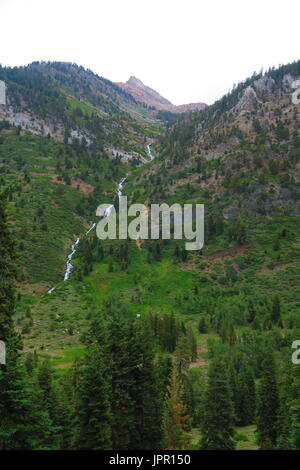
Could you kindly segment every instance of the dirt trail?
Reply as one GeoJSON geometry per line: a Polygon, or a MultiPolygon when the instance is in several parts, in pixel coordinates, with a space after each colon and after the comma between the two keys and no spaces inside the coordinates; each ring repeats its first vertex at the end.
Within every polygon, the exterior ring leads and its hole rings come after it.
{"type": "MultiPolygon", "coordinates": [[[[205,262],[203,263],[214,261],[223,261],[227,258],[234,258],[235,256],[243,254],[247,249],[251,248],[251,243],[247,243],[243,245],[236,245],[229,248],[230,249],[216,251],[216,252],[210,255],[205,256],[204,254],[197,263],[189,263],[181,265],[181,269],[189,271],[194,269],[198,267],[200,263],[205,262]]],[[[235,269],[239,272],[238,266],[234,262],[235,269]]],[[[209,271],[209,268],[206,268],[205,271],[209,271]]]]}

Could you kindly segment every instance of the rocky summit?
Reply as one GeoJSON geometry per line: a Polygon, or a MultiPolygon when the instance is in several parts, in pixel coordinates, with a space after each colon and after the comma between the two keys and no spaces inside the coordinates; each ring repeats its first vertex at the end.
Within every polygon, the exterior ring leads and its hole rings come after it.
{"type": "Polygon", "coordinates": [[[203,109],[207,106],[204,102],[186,104],[178,105],[178,106],[173,104],[168,100],[159,94],[158,92],[147,86],[139,79],[132,75],[126,83],[119,82],[115,83],[120,87],[125,90],[130,94],[138,101],[143,103],[150,107],[153,107],[159,110],[167,111],[175,113],[184,113],[194,111],[198,111],[203,109]]]}

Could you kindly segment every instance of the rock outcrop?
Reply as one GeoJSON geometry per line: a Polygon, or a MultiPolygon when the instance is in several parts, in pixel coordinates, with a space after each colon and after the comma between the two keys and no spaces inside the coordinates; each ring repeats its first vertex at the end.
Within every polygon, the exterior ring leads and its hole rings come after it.
{"type": "Polygon", "coordinates": [[[208,106],[204,103],[193,103],[180,105],[178,106],[174,105],[168,100],[162,96],[157,92],[151,88],[145,85],[142,81],[132,75],[126,83],[120,82],[116,84],[123,89],[129,93],[138,101],[145,104],[150,107],[153,107],[159,110],[167,111],[177,113],[183,113],[201,110],[208,106]]]}

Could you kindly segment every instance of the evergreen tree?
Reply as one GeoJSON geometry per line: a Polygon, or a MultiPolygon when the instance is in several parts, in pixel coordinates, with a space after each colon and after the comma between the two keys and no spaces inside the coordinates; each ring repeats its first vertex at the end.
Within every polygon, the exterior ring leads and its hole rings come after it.
{"type": "Polygon", "coordinates": [[[247,366],[242,368],[239,372],[237,376],[237,391],[235,405],[235,412],[237,420],[237,424],[240,426],[245,426],[253,423],[255,415],[255,403],[256,399],[255,388],[254,376],[249,366],[247,366]]]}
{"type": "Polygon", "coordinates": [[[231,450],[235,448],[235,444],[233,440],[234,431],[233,426],[234,419],[233,406],[229,384],[229,380],[226,363],[220,355],[212,359],[209,369],[208,382],[204,400],[202,421],[201,426],[201,432],[200,449],[211,450],[231,450]]]}
{"type": "Polygon", "coordinates": [[[134,326],[131,354],[135,362],[133,371],[134,383],[132,390],[129,391],[134,402],[134,416],[135,420],[134,433],[131,437],[129,445],[129,449],[145,450],[160,449],[162,440],[162,413],[163,399],[162,390],[163,386],[162,379],[158,375],[158,369],[155,360],[155,353],[153,340],[149,334],[145,325],[139,320],[134,326]]]}
{"type": "Polygon", "coordinates": [[[59,448],[62,450],[69,450],[73,448],[74,440],[74,432],[77,415],[76,411],[77,385],[74,379],[75,375],[73,369],[64,374],[60,379],[58,389],[58,395],[56,412],[57,414],[57,424],[60,428],[59,437],[59,448]]]}
{"type": "Polygon", "coordinates": [[[0,450],[14,450],[47,449],[56,448],[56,444],[53,438],[53,432],[52,422],[47,411],[42,410],[39,393],[27,376],[19,354],[20,341],[14,330],[12,318],[15,307],[14,285],[15,273],[14,263],[15,257],[14,249],[15,245],[8,228],[6,209],[6,198],[5,194],[0,194],[0,339],[4,341],[6,346],[6,364],[0,364],[0,450]]]}
{"type": "Polygon", "coordinates": [[[119,303],[112,303],[107,307],[110,319],[108,325],[109,339],[109,352],[111,364],[111,387],[112,399],[111,403],[112,419],[112,443],[113,449],[124,450],[129,449],[130,441],[135,432],[135,417],[134,400],[132,396],[132,392],[135,384],[135,380],[133,371],[135,368],[135,359],[132,354],[133,331],[125,311],[119,303]]]}
{"type": "Polygon", "coordinates": [[[267,353],[262,365],[262,376],[258,388],[257,421],[258,443],[261,449],[270,449],[275,446],[278,433],[278,419],[279,403],[278,390],[276,378],[275,365],[274,357],[271,353],[267,353]]]}
{"type": "Polygon", "coordinates": [[[234,405],[235,423],[240,426],[245,426],[253,423],[255,416],[256,396],[254,375],[253,366],[249,361],[249,357],[245,352],[245,345],[236,345],[234,348],[230,348],[228,352],[230,360],[228,369],[230,386],[234,405]]]}
{"type": "Polygon", "coordinates": [[[177,370],[181,375],[184,371],[189,365],[191,361],[191,347],[189,343],[188,339],[186,335],[181,335],[178,340],[175,351],[175,363],[177,370]]]}
{"type": "Polygon", "coordinates": [[[296,450],[300,450],[300,369],[299,365],[293,364],[291,368],[290,396],[289,406],[290,422],[290,431],[289,442],[290,448],[296,450]]]}
{"type": "Polygon", "coordinates": [[[208,330],[206,319],[204,316],[202,316],[199,321],[198,326],[199,333],[204,334],[205,334],[209,331],[208,330]]]}
{"type": "Polygon", "coordinates": [[[248,323],[252,323],[253,322],[256,315],[256,312],[254,304],[252,300],[251,298],[248,304],[248,315],[247,319],[248,323]]]}
{"type": "Polygon", "coordinates": [[[176,450],[185,448],[188,442],[185,430],[187,418],[185,414],[185,406],[182,401],[183,393],[181,378],[179,373],[175,365],[173,365],[170,381],[167,391],[163,421],[164,433],[164,448],[170,450],[176,450]]]}
{"type": "Polygon", "coordinates": [[[41,364],[40,364],[37,375],[38,382],[41,392],[41,396],[43,409],[48,411],[49,415],[54,422],[56,418],[56,408],[57,402],[56,392],[53,383],[53,372],[51,369],[49,360],[47,359],[41,364]]]}
{"type": "Polygon", "coordinates": [[[18,353],[15,338],[11,337],[6,341],[7,353],[7,364],[0,366],[0,450],[21,450],[56,449],[58,446],[58,440],[55,434],[56,430],[50,417],[48,411],[43,409],[41,395],[35,383],[30,381],[21,362],[20,354],[18,353]]]}
{"type": "Polygon", "coordinates": [[[33,372],[35,365],[34,357],[33,353],[29,352],[26,356],[25,365],[27,373],[31,376],[33,372]]]}
{"type": "Polygon", "coordinates": [[[293,366],[290,365],[290,355],[288,354],[284,359],[283,365],[280,370],[281,374],[281,379],[279,383],[279,399],[278,422],[278,436],[277,441],[276,448],[282,450],[287,450],[294,447],[290,443],[291,429],[291,403],[293,399],[292,387],[293,381],[293,366]]]}
{"type": "Polygon", "coordinates": [[[186,406],[186,412],[189,418],[189,425],[192,427],[199,427],[201,422],[202,412],[201,414],[202,407],[203,395],[205,388],[204,376],[202,368],[198,367],[189,369],[182,377],[183,383],[183,400],[186,406]]]}
{"type": "Polygon", "coordinates": [[[8,229],[7,208],[7,197],[6,193],[0,193],[0,340],[4,340],[14,334],[12,318],[15,308],[15,292],[14,283],[16,274],[14,262],[16,258],[15,251],[15,244],[8,229]]]}
{"type": "Polygon", "coordinates": [[[98,344],[93,344],[89,346],[87,355],[81,373],[78,390],[78,403],[77,407],[78,431],[78,435],[76,441],[76,449],[101,450],[111,450],[111,389],[110,384],[107,378],[108,374],[108,366],[104,363],[105,358],[98,344]]]}
{"type": "Polygon", "coordinates": [[[281,316],[281,307],[280,300],[278,296],[276,296],[273,300],[272,304],[271,317],[271,321],[276,325],[280,324],[281,316]]]}

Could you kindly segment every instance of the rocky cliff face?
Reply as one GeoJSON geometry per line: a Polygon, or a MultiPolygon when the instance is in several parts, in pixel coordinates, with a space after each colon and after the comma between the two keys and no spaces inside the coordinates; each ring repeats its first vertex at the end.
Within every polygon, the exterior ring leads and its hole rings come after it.
{"type": "Polygon", "coordinates": [[[132,75],[128,81],[127,81],[125,89],[133,95],[135,99],[144,102],[150,106],[154,106],[158,108],[167,109],[173,106],[172,103],[162,96],[157,92],[151,88],[143,84],[143,82],[137,78],[132,75]]]}
{"type": "Polygon", "coordinates": [[[141,155],[145,153],[145,144],[143,134],[143,129],[148,123],[157,122],[155,112],[137,102],[131,95],[108,80],[72,63],[56,62],[35,62],[25,67],[0,67],[0,120],[8,121],[9,124],[20,128],[21,132],[28,131],[37,135],[48,135],[58,141],[71,143],[76,140],[82,141],[89,146],[93,143],[99,146],[107,145],[115,149],[116,141],[118,152],[136,157],[135,152],[128,152],[129,148],[139,148],[141,155]]]}
{"type": "Polygon", "coordinates": [[[300,211],[300,107],[299,101],[300,79],[300,61],[268,71],[264,74],[256,74],[241,83],[221,99],[201,112],[184,115],[170,127],[161,142],[158,151],[160,157],[151,168],[145,168],[145,174],[139,177],[142,182],[156,174],[164,174],[163,181],[159,181],[159,194],[191,198],[213,204],[221,210],[226,219],[235,218],[238,214],[265,215],[288,214],[299,217],[300,211]]]}
{"type": "Polygon", "coordinates": [[[126,83],[119,82],[117,85],[132,95],[136,100],[145,104],[150,107],[153,107],[159,110],[167,111],[177,113],[183,113],[200,110],[204,109],[207,105],[204,103],[195,103],[185,104],[177,106],[172,104],[170,101],[163,97],[157,92],[151,88],[143,84],[143,82],[137,78],[132,75],[126,83]]]}

